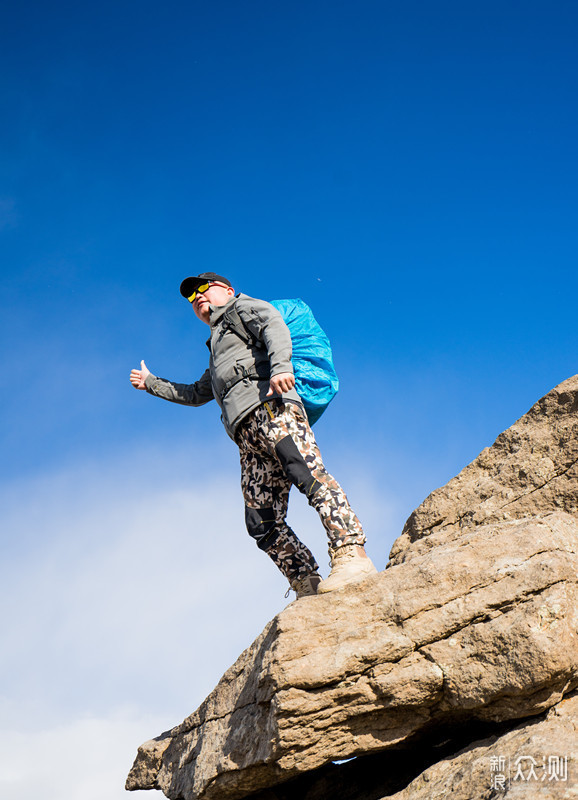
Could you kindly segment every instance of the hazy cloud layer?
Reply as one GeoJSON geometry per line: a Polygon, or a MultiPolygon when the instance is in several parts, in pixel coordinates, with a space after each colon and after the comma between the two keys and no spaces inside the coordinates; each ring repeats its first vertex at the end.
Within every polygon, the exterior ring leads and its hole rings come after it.
{"type": "MultiPolygon", "coordinates": [[[[247,537],[243,523],[243,509],[234,457],[219,473],[201,474],[191,481],[186,452],[164,457],[159,449],[150,448],[110,462],[83,463],[51,476],[42,476],[11,486],[2,498],[0,525],[6,536],[6,558],[0,570],[2,606],[10,610],[2,622],[3,659],[1,667],[0,793],[14,800],[85,800],[124,797],[122,785],[139,743],[177,723],[197,707],[222,674],[274,614],[285,606],[286,581],[247,537]]],[[[313,549],[327,573],[325,536],[315,514],[298,494],[292,499],[291,522],[313,549]]],[[[363,475],[358,475],[358,486],[350,487],[362,516],[372,529],[388,512],[385,498],[378,502],[363,475]]],[[[376,560],[386,543],[374,535],[371,545],[376,560]]]]}

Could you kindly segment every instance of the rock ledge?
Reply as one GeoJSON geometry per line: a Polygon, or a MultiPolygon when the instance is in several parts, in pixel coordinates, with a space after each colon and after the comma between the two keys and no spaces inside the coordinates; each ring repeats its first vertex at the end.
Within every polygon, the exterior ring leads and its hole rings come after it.
{"type": "MultiPolygon", "coordinates": [[[[490,772],[475,791],[472,777],[491,753],[513,754],[526,741],[564,750],[572,771],[576,746],[577,699],[569,696],[578,686],[578,376],[552,390],[446,486],[433,492],[411,516],[393,547],[389,566],[377,576],[327,595],[302,599],[279,613],[222,678],[213,692],[184,722],[141,747],[127,781],[126,789],[159,789],[172,800],[236,800],[254,795],[256,799],[306,797],[291,792],[296,780],[310,780],[307,800],[314,799],[334,761],[357,757],[387,758],[387,753],[413,752],[418,766],[421,743],[460,729],[495,731],[498,738],[485,738],[461,752],[454,741],[453,757],[427,767],[418,777],[400,768],[396,781],[383,783],[383,794],[350,794],[351,798],[421,798],[452,796],[466,800],[488,797],[490,772]],[[537,717],[504,734],[502,726],[537,717]],[[411,782],[405,789],[399,786],[402,774],[411,782]]],[[[541,797],[555,788],[552,781],[540,787],[541,797]]],[[[345,763],[342,774],[355,771],[345,763]]]]}

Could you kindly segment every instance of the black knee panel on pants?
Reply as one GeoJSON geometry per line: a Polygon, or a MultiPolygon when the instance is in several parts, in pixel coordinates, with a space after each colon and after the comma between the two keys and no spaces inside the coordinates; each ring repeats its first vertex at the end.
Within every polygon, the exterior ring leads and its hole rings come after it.
{"type": "Polygon", "coordinates": [[[321,486],[321,483],[314,478],[292,437],[288,435],[277,444],[275,449],[284,471],[287,476],[300,492],[311,498],[321,486]]]}
{"type": "Polygon", "coordinates": [[[256,509],[245,506],[245,520],[247,529],[250,536],[255,539],[257,545],[261,550],[266,550],[275,542],[278,537],[278,533],[275,528],[276,523],[273,508],[256,509]]]}

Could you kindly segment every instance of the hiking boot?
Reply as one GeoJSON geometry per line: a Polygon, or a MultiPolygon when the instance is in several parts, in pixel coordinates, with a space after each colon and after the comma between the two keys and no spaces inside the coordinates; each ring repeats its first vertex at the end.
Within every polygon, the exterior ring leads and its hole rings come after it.
{"type": "Polygon", "coordinates": [[[331,560],[331,572],[329,577],[321,582],[317,590],[318,593],[328,593],[349,583],[362,580],[378,572],[361,545],[345,545],[337,548],[330,550],[331,560]]]}
{"type": "Polygon", "coordinates": [[[316,572],[309,574],[302,578],[294,580],[290,582],[291,587],[296,593],[296,599],[317,594],[317,588],[321,581],[321,576],[316,572]]]}

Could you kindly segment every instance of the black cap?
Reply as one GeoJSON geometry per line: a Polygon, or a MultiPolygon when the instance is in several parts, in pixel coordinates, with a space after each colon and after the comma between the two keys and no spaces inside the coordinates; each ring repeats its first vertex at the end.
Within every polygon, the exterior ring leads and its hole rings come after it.
{"type": "Polygon", "coordinates": [[[188,299],[199,286],[212,281],[222,283],[229,287],[233,286],[228,279],[213,272],[205,272],[196,276],[188,277],[183,280],[180,286],[180,292],[182,296],[188,299]]]}

